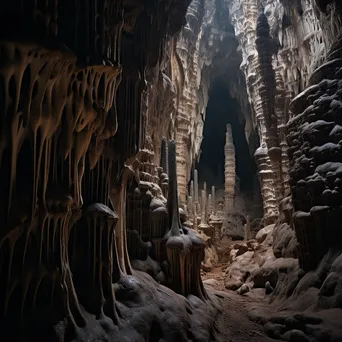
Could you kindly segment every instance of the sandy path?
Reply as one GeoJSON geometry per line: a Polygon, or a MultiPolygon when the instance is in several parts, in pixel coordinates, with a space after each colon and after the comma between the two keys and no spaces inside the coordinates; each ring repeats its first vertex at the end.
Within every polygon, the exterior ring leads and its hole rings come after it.
{"type": "Polygon", "coordinates": [[[220,297],[222,302],[223,311],[219,325],[220,325],[220,329],[223,333],[223,341],[228,342],[270,342],[275,340],[268,337],[264,332],[263,327],[249,320],[248,313],[252,308],[263,302],[257,299],[239,295],[232,291],[227,290],[224,288],[223,273],[220,266],[219,268],[213,269],[212,272],[203,274],[202,278],[204,281],[205,285],[208,290],[212,289],[218,292],[215,294],[220,297]]]}

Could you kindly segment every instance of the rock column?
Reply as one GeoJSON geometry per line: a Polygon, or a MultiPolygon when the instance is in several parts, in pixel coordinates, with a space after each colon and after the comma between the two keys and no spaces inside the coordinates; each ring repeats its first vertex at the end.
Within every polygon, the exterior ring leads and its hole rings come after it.
{"type": "Polygon", "coordinates": [[[206,194],[205,190],[202,190],[201,193],[201,225],[204,224],[206,224],[206,194]]]}
{"type": "Polygon", "coordinates": [[[216,215],[215,214],[216,212],[216,205],[215,190],[215,186],[212,186],[211,192],[212,204],[212,214],[216,215]]]}
{"type": "MultiPolygon", "coordinates": [[[[261,107],[266,129],[265,141],[268,149],[268,155],[271,161],[271,165],[272,175],[277,203],[278,206],[284,195],[284,190],[282,174],[282,167],[281,150],[279,140],[279,136],[277,114],[275,110],[276,82],[275,73],[272,64],[272,41],[270,35],[270,29],[266,15],[262,12],[260,12],[257,22],[256,35],[256,47],[258,54],[258,65],[257,69],[260,75],[261,82],[259,88],[259,92],[261,100],[261,107]]],[[[277,100],[278,100],[277,104],[283,107],[282,97],[278,96],[277,100]]],[[[278,81],[278,87],[281,92],[279,80],[278,81]]]]}
{"type": "Polygon", "coordinates": [[[234,207],[235,187],[235,179],[236,175],[235,170],[235,148],[233,142],[231,126],[229,123],[227,126],[226,136],[225,153],[225,207],[227,211],[231,211],[234,207]]]}
{"type": "Polygon", "coordinates": [[[266,143],[262,142],[260,147],[256,151],[254,155],[258,168],[259,179],[260,183],[261,195],[263,200],[264,218],[266,224],[270,224],[274,223],[278,216],[278,212],[275,191],[273,184],[272,169],[271,170],[270,160],[268,157],[268,152],[267,148],[266,143]]]}
{"type": "Polygon", "coordinates": [[[194,201],[195,211],[197,215],[199,212],[199,199],[198,182],[198,172],[195,168],[194,173],[194,201]]]}
{"type": "Polygon", "coordinates": [[[207,214],[208,220],[209,218],[212,213],[212,196],[210,193],[208,196],[208,201],[207,214]]]}

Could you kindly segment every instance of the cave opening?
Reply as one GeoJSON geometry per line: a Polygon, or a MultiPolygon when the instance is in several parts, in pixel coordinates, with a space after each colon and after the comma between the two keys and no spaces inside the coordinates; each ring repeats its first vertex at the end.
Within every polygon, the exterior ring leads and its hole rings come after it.
{"type": "Polygon", "coordinates": [[[233,141],[235,148],[235,164],[237,191],[236,195],[243,197],[248,208],[258,206],[260,211],[261,201],[259,182],[257,175],[257,167],[253,155],[254,146],[250,146],[246,138],[245,128],[246,122],[238,100],[231,96],[228,83],[220,78],[213,82],[209,92],[209,99],[206,111],[200,157],[194,166],[198,171],[199,186],[202,188],[205,181],[209,190],[213,185],[218,192],[223,192],[225,187],[225,149],[227,124],[231,124],[233,141]]]}
{"type": "Polygon", "coordinates": [[[243,192],[253,191],[254,181],[256,173],[256,165],[254,159],[251,155],[245,135],[245,122],[238,101],[230,96],[229,88],[223,82],[219,80],[214,82],[209,92],[209,98],[204,125],[203,138],[201,146],[201,152],[199,160],[196,164],[199,174],[199,185],[206,181],[208,186],[215,186],[223,189],[225,180],[224,170],[225,158],[224,148],[226,140],[225,136],[227,123],[231,125],[235,149],[236,169],[236,174],[240,181],[240,190],[243,192]]]}

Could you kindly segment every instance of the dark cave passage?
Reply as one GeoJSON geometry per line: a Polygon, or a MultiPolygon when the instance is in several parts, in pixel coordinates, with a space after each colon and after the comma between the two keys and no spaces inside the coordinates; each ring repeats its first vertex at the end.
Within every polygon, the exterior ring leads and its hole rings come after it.
{"type": "Polygon", "coordinates": [[[224,151],[225,141],[226,125],[231,123],[234,143],[235,147],[236,169],[236,174],[240,179],[240,191],[247,194],[251,194],[255,191],[256,169],[256,165],[253,157],[251,156],[244,129],[245,123],[238,101],[230,96],[229,90],[226,84],[221,81],[215,81],[212,86],[209,93],[209,100],[206,113],[200,159],[196,166],[199,174],[199,182],[200,186],[206,181],[209,188],[214,185],[218,188],[224,189],[224,172],[225,156],[224,151]]]}

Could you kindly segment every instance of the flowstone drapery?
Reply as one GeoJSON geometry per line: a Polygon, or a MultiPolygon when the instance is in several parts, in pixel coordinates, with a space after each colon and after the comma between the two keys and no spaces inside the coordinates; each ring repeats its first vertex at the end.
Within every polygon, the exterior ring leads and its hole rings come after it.
{"type": "MultiPolygon", "coordinates": [[[[180,339],[206,341],[211,333],[212,319],[206,320],[207,333],[197,334],[196,323],[186,311],[191,305],[185,296],[193,294],[204,300],[208,298],[200,279],[200,264],[203,257],[203,242],[194,234],[182,229],[178,232],[188,241],[189,253],[178,255],[177,263],[167,252],[174,247],[171,237],[164,237],[169,230],[166,196],[173,200],[177,189],[177,180],[170,181],[173,189],[168,196],[168,176],[166,139],[162,148],[161,167],[154,162],[153,143],[147,133],[149,114],[152,123],[157,121],[157,115],[147,111],[145,105],[149,98],[146,80],[157,83],[162,60],[169,44],[170,39],[182,26],[189,1],[167,1],[146,4],[123,1],[6,1],[2,4],[0,26],[0,173],[2,181],[0,187],[0,339],[8,341],[97,340],[110,339],[114,341],[151,340],[158,331],[167,339],[174,340],[174,324],[180,339]],[[185,297],[177,296],[172,290],[162,288],[148,276],[133,270],[132,261],[150,256],[166,263],[165,274],[171,278],[158,279],[178,291],[185,297]],[[166,320],[164,304],[174,317],[174,323],[166,320]],[[139,306],[138,315],[132,315],[129,302],[139,306]],[[142,316],[146,325],[142,329],[139,323],[142,316]],[[182,279],[179,290],[177,279],[182,279]],[[172,272],[178,268],[182,273],[172,272]]],[[[172,91],[165,74],[165,94],[172,91]]],[[[201,309],[214,306],[201,300],[201,309]]],[[[171,159],[175,170],[175,144],[171,159]]],[[[178,203],[169,207],[178,212],[178,203]]]]}

